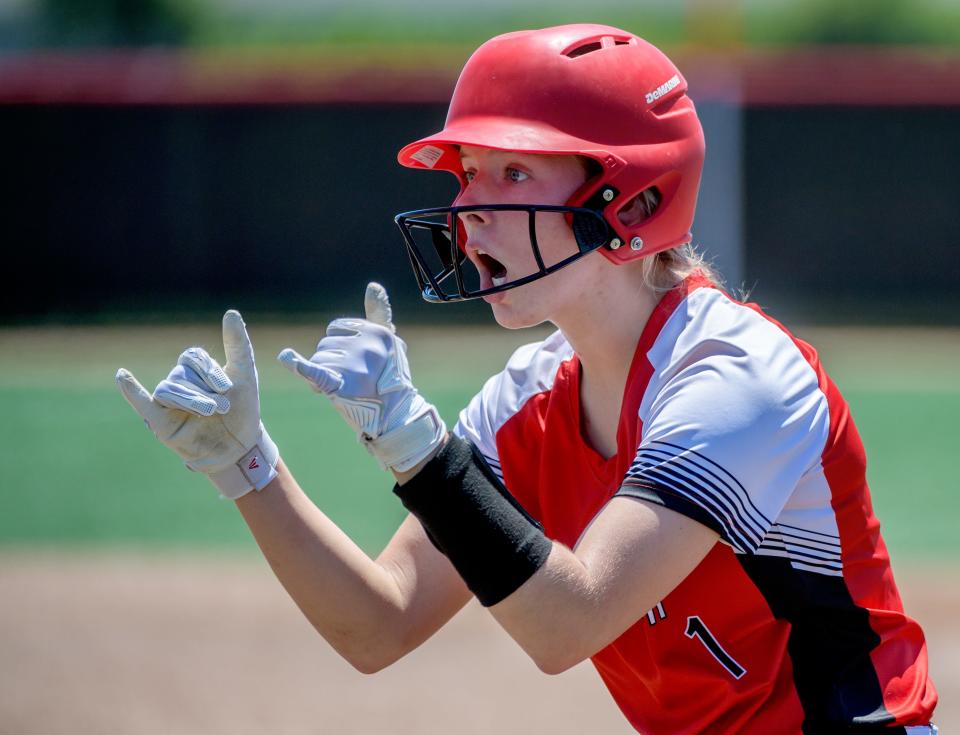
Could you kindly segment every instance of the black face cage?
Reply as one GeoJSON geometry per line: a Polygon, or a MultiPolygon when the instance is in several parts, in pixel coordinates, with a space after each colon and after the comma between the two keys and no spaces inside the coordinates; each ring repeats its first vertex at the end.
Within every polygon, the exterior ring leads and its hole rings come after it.
{"type": "Polygon", "coordinates": [[[552,205],[518,204],[491,204],[485,205],[455,206],[415,210],[397,214],[394,219],[404,238],[409,259],[423,297],[427,302],[440,303],[470,300],[521,286],[555,272],[603,246],[609,245],[616,235],[599,208],[552,205]],[[524,211],[528,213],[528,228],[531,246],[537,267],[537,271],[521,278],[485,289],[472,289],[468,286],[462,268],[467,256],[458,241],[458,219],[460,214],[472,211],[524,211]],[[572,227],[578,249],[576,253],[550,266],[544,264],[536,234],[536,212],[569,213],[572,217],[572,227]],[[417,230],[427,231],[435,256],[439,259],[440,267],[434,273],[412,235],[417,230]],[[455,290],[447,291],[443,284],[452,277],[455,290]]]}

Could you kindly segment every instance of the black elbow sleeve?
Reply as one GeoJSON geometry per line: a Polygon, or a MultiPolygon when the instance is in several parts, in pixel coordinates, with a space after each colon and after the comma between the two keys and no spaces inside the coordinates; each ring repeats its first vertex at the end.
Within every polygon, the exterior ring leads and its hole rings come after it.
{"type": "Polygon", "coordinates": [[[417,517],[438,549],[448,557],[468,586],[484,606],[494,605],[513,593],[545,563],[552,547],[541,527],[520,505],[494,475],[478,450],[470,443],[451,435],[443,449],[412,479],[402,486],[395,486],[394,491],[408,510],[417,517]]]}

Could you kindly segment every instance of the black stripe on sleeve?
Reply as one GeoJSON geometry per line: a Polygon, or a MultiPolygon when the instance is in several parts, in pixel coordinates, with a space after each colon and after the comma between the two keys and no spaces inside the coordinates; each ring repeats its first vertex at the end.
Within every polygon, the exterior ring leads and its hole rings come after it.
{"type": "Polygon", "coordinates": [[[803,541],[806,545],[815,544],[809,548],[818,548],[830,553],[840,554],[841,544],[838,542],[827,540],[827,537],[821,538],[815,538],[785,531],[782,530],[783,526],[779,524],[775,524],[770,530],[767,535],[768,538],[777,538],[782,539],[784,543],[802,545],[798,542],[803,541]]]}
{"type": "Polygon", "coordinates": [[[840,561],[825,558],[783,547],[764,543],[759,547],[758,551],[783,552],[782,557],[795,561],[801,562],[808,565],[838,571],[842,571],[842,565],[840,561]]]}
{"type": "Polygon", "coordinates": [[[642,452],[652,457],[658,457],[660,462],[666,462],[686,469],[715,489],[722,492],[724,497],[732,503],[736,513],[763,535],[771,525],[773,521],[757,508],[748,492],[738,480],[720,465],[697,451],[677,445],[659,441],[652,441],[638,449],[638,458],[642,452]]]}
{"type": "Polygon", "coordinates": [[[768,535],[761,544],[761,547],[778,548],[794,553],[802,554],[823,560],[836,561],[839,565],[841,558],[839,552],[825,551],[819,548],[803,544],[792,542],[786,543],[772,535],[768,535]]]}
{"type": "Polygon", "coordinates": [[[727,530],[724,524],[702,506],[694,502],[685,496],[674,493],[670,488],[647,479],[622,485],[616,495],[641,499],[672,510],[691,518],[714,530],[723,537],[727,538],[727,530]]]}
{"type": "Polygon", "coordinates": [[[647,479],[669,488],[675,493],[689,498],[717,517],[727,530],[727,535],[737,548],[754,548],[760,541],[763,533],[742,516],[726,494],[708,479],[692,473],[688,467],[683,467],[676,461],[660,461],[656,463],[645,461],[645,457],[639,457],[633,466],[640,471],[631,470],[623,484],[630,485],[638,479],[647,479]]]}
{"type": "Polygon", "coordinates": [[[503,473],[501,465],[498,459],[482,453],[480,454],[486,462],[489,468],[497,477],[502,484],[504,480],[503,473]]]}
{"type": "Polygon", "coordinates": [[[630,494],[630,489],[638,485],[645,487],[648,493],[668,493],[673,498],[663,498],[660,504],[682,512],[682,507],[691,506],[691,512],[684,513],[693,517],[692,508],[696,508],[712,520],[710,527],[716,528],[723,538],[736,549],[751,549],[755,547],[752,539],[742,534],[736,523],[732,521],[728,513],[711,498],[709,494],[705,495],[692,485],[685,482],[679,482],[673,474],[650,468],[640,477],[626,478],[617,494],[630,494]]]}
{"type": "Polygon", "coordinates": [[[726,542],[741,553],[752,553],[758,548],[772,523],[753,504],[742,485],[715,463],[692,450],[687,450],[680,454],[665,451],[661,446],[674,447],[662,442],[655,442],[659,447],[644,445],[638,449],[636,458],[625,476],[620,493],[630,495],[628,488],[643,487],[647,495],[667,493],[674,497],[660,499],[663,506],[676,505],[678,511],[683,512],[680,507],[698,506],[700,510],[695,516],[692,510],[684,513],[703,523],[704,513],[712,521],[705,524],[718,531],[726,542]]]}

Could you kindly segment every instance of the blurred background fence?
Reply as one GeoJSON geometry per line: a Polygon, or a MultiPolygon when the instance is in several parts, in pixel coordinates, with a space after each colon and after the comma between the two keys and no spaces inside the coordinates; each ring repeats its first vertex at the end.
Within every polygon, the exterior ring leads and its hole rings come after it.
{"type": "Polygon", "coordinates": [[[455,193],[452,178],[407,171],[395,164],[395,153],[404,143],[440,128],[458,70],[475,45],[496,32],[581,19],[621,24],[664,46],[686,74],[706,127],[708,158],[694,237],[735,288],[743,286],[780,317],[814,323],[959,323],[960,135],[960,8],[949,2],[773,2],[599,3],[585,19],[579,5],[562,1],[521,11],[502,1],[478,8],[465,3],[338,3],[153,0],[4,0],[0,5],[0,150],[4,164],[0,237],[5,244],[8,282],[0,298],[0,320],[6,323],[100,321],[187,313],[208,316],[229,305],[291,317],[340,307],[370,276],[384,280],[411,320],[485,319],[483,307],[431,308],[419,302],[392,215],[401,210],[447,204],[455,193]]]}

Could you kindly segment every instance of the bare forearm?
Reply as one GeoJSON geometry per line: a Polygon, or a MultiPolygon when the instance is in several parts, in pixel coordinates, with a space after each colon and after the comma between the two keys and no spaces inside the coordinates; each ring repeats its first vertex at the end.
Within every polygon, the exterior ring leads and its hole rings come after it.
{"type": "Polygon", "coordinates": [[[393,575],[370,558],[306,496],[281,461],[277,478],[261,492],[249,493],[237,501],[237,506],[278,579],[318,632],[342,655],[360,670],[375,669],[400,638],[397,628],[402,607],[401,592],[393,575]]]}
{"type": "Polygon", "coordinates": [[[603,645],[599,639],[593,640],[600,633],[596,622],[602,619],[604,596],[601,589],[597,588],[595,576],[589,572],[571,550],[555,542],[545,565],[520,588],[506,599],[488,609],[496,620],[526,652],[542,670],[548,673],[558,673],[591,655],[603,645]]]}

